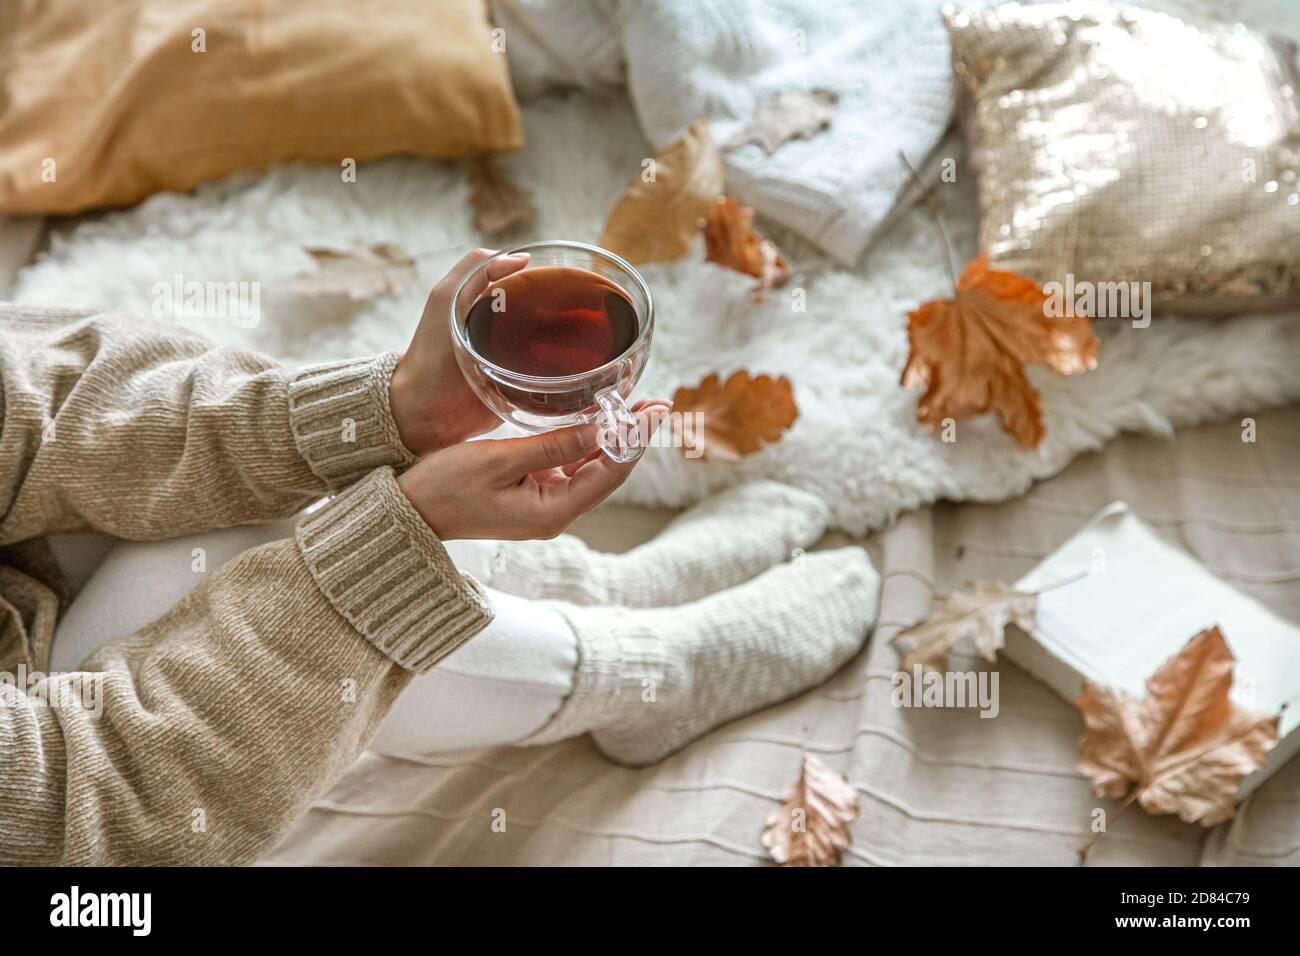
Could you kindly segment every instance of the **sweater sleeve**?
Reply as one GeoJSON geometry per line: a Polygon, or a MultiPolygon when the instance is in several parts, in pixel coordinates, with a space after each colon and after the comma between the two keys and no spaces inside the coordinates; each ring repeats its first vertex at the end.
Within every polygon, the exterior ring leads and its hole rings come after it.
{"type": "Polygon", "coordinates": [[[380,466],[405,467],[415,460],[400,442],[388,405],[388,385],[396,359],[394,355],[307,367],[295,375],[258,353],[214,348],[208,341],[179,328],[128,317],[0,306],[0,545],[55,531],[98,530],[129,539],[158,538],[286,517],[327,492],[341,488],[380,466]]]}
{"type": "Polygon", "coordinates": [[[350,764],[414,669],[427,669],[485,626],[491,610],[476,582],[457,573],[440,544],[398,489],[391,470],[381,467],[300,523],[295,539],[266,544],[230,561],[155,623],[91,656],[85,673],[41,675],[27,693],[0,679],[0,864],[233,864],[252,860],[274,843],[317,794],[350,764]]]}

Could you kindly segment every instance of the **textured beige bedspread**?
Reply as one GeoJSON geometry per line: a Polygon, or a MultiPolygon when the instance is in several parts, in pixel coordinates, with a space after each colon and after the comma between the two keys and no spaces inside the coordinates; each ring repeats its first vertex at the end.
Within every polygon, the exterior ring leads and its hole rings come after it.
{"type": "MultiPolygon", "coordinates": [[[[1143,518],[1214,571],[1289,619],[1300,621],[1300,407],[1259,415],[1256,444],[1243,444],[1238,422],[1183,431],[1171,442],[1124,436],[1018,499],[998,505],[948,504],[917,511],[866,542],[884,579],[880,626],[864,652],[828,684],[796,700],[721,729],[657,767],[633,772],[607,763],[585,738],[539,749],[501,748],[397,760],[367,754],[264,862],[332,864],[753,864],[766,859],[759,841],[763,820],[798,773],[801,751],[812,750],[863,790],[846,864],[1072,864],[1097,801],[1073,766],[1080,723],[1076,710],[1010,664],[1001,665],[1001,711],[996,719],[980,719],[975,711],[901,711],[890,706],[890,683],[899,655],[885,642],[901,627],[926,615],[933,592],[979,578],[1017,579],[1107,502],[1125,499],[1143,518]],[[505,831],[492,825],[505,811],[505,831]]],[[[1210,830],[1134,811],[1115,824],[1091,855],[1094,864],[1300,864],[1300,762],[1297,758],[1253,795],[1233,821],[1210,830]]],[[[619,551],[651,536],[669,513],[606,506],[575,529],[597,547],[619,551]]],[[[42,240],[40,219],[0,219],[0,293],[42,240]]],[[[976,669],[982,662],[958,658],[954,666],[976,669]]]]}
{"type": "MultiPolygon", "coordinates": [[[[984,720],[974,711],[904,711],[890,706],[890,681],[899,657],[886,642],[900,627],[926,615],[933,592],[982,577],[1015,580],[1112,499],[1126,500],[1143,518],[1214,571],[1289,619],[1300,620],[1300,408],[1259,415],[1257,443],[1242,444],[1240,424],[1229,423],[1183,432],[1170,442],[1126,436],[1015,501],[997,505],[945,504],[914,513],[867,542],[884,579],[881,622],[866,650],[830,683],[794,701],[729,725],[655,768],[633,771],[607,763],[585,738],[539,749],[499,748],[396,760],[368,754],[318,803],[267,863],[748,865],[765,860],[759,837],[764,818],[797,774],[802,750],[810,750],[844,773],[863,791],[846,864],[1074,864],[1094,807],[1112,805],[1094,798],[1074,765],[1080,721],[1075,709],[1009,663],[1001,665],[1001,713],[984,720]],[[505,832],[492,828],[504,810],[505,832]]],[[[1133,811],[1114,824],[1091,855],[1092,864],[1300,864],[1300,760],[1295,760],[1244,804],[1235,820],[1211,830],[1133,811]]],[[[665,514],[610,507],[590,516],[578,530],[590,541],[614,551],[651,535],[665,514]]],[[[983,662],[959,657],[954,666],[980,668],[983,662]]]]}

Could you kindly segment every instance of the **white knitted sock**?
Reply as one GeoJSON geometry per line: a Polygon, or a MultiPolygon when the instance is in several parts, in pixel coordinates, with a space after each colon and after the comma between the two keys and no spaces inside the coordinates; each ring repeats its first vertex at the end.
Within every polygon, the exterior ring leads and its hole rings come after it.
{"type": "Polygon", "coordinates": [[[818,496],[772,481],[757,481],[735,487],[703,501],[675,518],[653,540],[622,554],[608,554],[592,550],[578,538],[568,535],[544,541],[500,542],[489,558],[489,585],[524,597],[557,599],[580,605],[617,605],[627,607],[657,607],[685,604],[752,578],[773,565],[790,559],[794,549],[812,546],[825,532],[828,508],[818,496]]]}
{"type": "Polygon", "coordinates": [[[811,554],[771,569],[752,581],[682,607],[654,609],[587,608],[564,604],[551,605],[569,620],[577,638],[579,659],[572,691],[552,720],[521,744],[544,744],[589,732],[604,755],[623,765],[642,766],[658,762],[720,724],[789,698],[821,683],[857,652],[874,623],[878,605],[879,578],[864,550],[853,547],[811,554]]]}

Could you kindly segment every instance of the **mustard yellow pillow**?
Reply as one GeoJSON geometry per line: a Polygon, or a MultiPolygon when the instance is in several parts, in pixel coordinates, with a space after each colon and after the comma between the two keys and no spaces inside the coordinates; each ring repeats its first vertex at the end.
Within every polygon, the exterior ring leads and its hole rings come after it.
{"type": "Polygon", "coordinates": [[[522,131],[503,53],[496,52],[483,0],[389,0],[362,3],[346,0],[44,0],[35,3],[5,1],[0,12],[0,213],[67,213],[100,206],[127,205],[160,190],[185,191],[203,180],[291,161],[345,164],[399,152],[442,157],[515,149],[522,145],[522,131]]]}

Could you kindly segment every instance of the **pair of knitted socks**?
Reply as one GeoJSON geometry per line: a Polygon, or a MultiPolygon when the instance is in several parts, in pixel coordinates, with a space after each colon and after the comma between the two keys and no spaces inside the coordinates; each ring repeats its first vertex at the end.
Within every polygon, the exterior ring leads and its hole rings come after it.
{"type": "Polygon", "coordinates": [[[858,651],[876,619],[879,579],[864,550],[854,547],[804,554],[826,529],[826,507],[819,498],[773,481],[745,484],[707,500],[677,517],[653,540],[622,555],[600,554],[570,535],[549,541],[501,542],[489,554],[484,582],[500,590],[548,602],[572,626],[579,653],[573,688],[558,711],[542,728],[520,743],[542,744],[589,732],[604,754],[617,762],[637,766],[657,762],[718,725],[796,695],[822,682],[858,651]]]}

